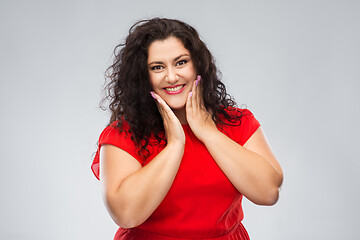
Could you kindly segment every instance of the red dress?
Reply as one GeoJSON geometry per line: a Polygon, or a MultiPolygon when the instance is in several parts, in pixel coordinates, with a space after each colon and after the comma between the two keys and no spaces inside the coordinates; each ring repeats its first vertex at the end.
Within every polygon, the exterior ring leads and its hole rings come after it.
{"type": "MultiPolygon", "coordinates": [[[[177,174],[170,190],[159,206],[145,222],[137,227],[129,229],[119,228],[113,240],[133,240],[137,239],[146,240],[177,240],[184,239],[221,240],[250,239],[241,222],[243,218],[243,213],[241,204],[242,196],[223,173],[209,153],[204,144],[196,138],[188,125],[183,125],[186,138],[184,155],[177,174]]],[[[126,133],[129,125],[123,124],[123,132],[121,132],[111,124],[101,134],[99,140],[99,147],[91,167],[96,177],[99,178],[99,150],[102,144],[112,144],[126,151],[141,163],[142,163],[130,135],[126,133]]],[[[260,125],[250,111],[246,109],[240,109],[243,115],[239,126],[232,126],[222,125],[222,132],[241,145],[247,141],[260,125]]],[[[156,145],[149,148],[151,154],[146,161],[145,165],[153,159],[165,146],[156,145]]]]}

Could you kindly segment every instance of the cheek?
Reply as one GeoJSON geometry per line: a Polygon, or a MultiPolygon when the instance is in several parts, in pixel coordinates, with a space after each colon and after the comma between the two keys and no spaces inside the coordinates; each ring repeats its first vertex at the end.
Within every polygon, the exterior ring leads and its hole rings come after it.
{"type": "Polygon", "coordinates": [[[153,88],[157,86],[158,85],[160,81],[158,80],[160,79],[158,75],[157,74],[149,73],[149,77],[150,83],[153,88]]]}
{"type": "Polygon", "coordinates": [[[197,72],[194,66],[192,65],[190,69],[189,70],[189,71],[191,75],[192,80],[193,78],[193,81],[195,81],[197,76],[197,72]]]}
{"type": "Polygon", "coordinates": [[[192,81],[191,82],[191,87],[192,89],[194,82],[195,84],[195,80],[194,80],[192,81]]]}
{"type": "Polygon", "coordinates": [[[190,82],[190,81],[192,82],[196,80],[197,75],[195,70],[193,69],[195,68],[187,68],[189,69],[184,69],[180,74],[184,77],[190,82]]]}

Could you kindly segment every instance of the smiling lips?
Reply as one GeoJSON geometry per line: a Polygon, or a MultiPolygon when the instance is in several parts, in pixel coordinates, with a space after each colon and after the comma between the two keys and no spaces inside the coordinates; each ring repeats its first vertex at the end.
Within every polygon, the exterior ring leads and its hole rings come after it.
{"type": "Polygon", "coordinates": [[[163,88],[166,93],[169,94],[178,94],[182,92],[184,88],[185,84],[181,84],[179,85],[175,85],[177,86],[163,88]]]}

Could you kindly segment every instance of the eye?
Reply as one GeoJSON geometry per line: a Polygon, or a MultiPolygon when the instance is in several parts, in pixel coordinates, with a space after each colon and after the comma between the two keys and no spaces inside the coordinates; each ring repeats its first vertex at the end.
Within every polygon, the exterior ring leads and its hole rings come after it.
{"type": "Polygon", "coordinates": [[[156,66],[151,67],[151,70],[158,71],[164,68],[162,67],[164,66],[158,65],[154,65],[156,66]]]}
{"type": "Polygon", "coordinates": [[[186,64],[188,61],[186,60],[181,60],[177,62],[176,65],[178,66],[186,64]]]}

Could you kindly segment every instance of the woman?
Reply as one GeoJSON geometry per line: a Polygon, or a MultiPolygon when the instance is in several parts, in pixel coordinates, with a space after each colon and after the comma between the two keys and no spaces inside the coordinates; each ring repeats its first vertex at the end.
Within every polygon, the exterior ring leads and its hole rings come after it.
{"type": "Polygon", "coordinates": [[[116,234],[115,239],[249,239],[241,222],[243,215],[241,204],[242,196],[259,205],[272,205],[276,203],[280,186],[283,178],[281,167],[272,153],[259,124],[249,110],[236,108],[235,103],[227,93],[224,85],[219,79],[212,55],[199,37],[195,29],[181,21],[161,18],[156,18],[137,22],[131,29],[125,43],[116,47],[114,64],[108,68],[109,83],[107,89],[112,114],[109,126],[101,133],[97,152],[92,167],[95,174],[101,181],[105,203],[112,218],[120,227],[116,234]]]}

